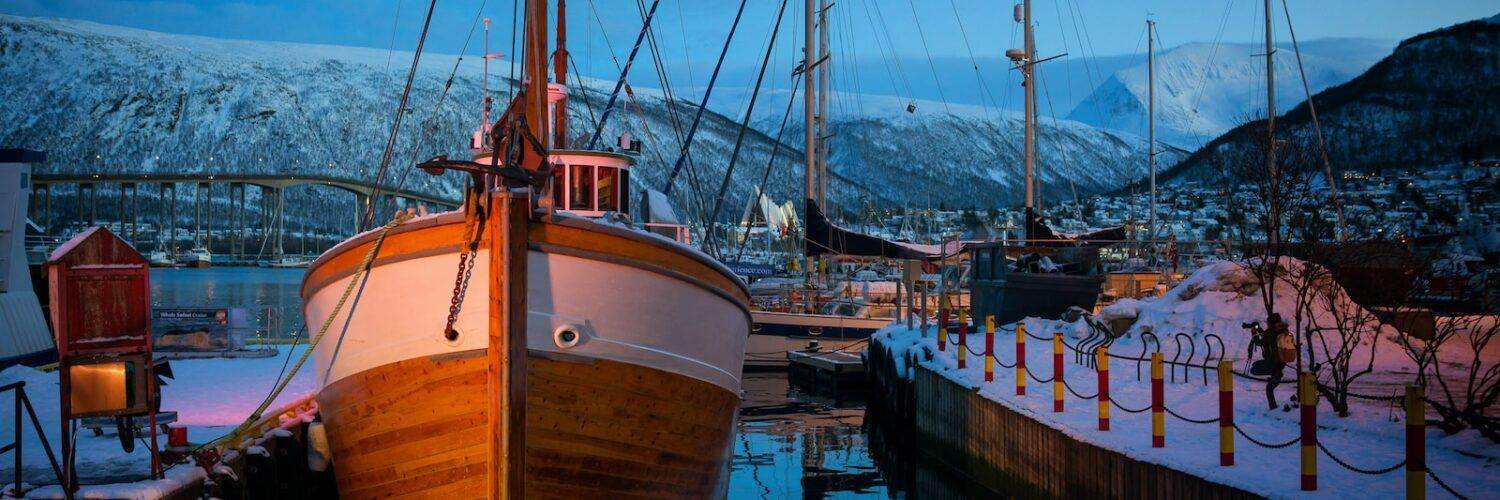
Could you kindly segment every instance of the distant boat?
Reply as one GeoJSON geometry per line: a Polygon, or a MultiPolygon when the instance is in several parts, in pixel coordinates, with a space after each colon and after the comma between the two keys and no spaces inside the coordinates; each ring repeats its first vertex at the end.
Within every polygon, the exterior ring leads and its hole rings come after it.
{"type": "Polygon", "coordinates": [[[297,255],[285,255],[274,260],[261,262],[261,267],[278,268],[308,268],[312,261],[305,256],[297,255]]]}
{"type": "Polygon", "coordinates": [[[195,247],[188,252],[183,254],[180,258],[180,264],[187,267],[196,268],[209,268],[212,264],[212,255],[208,250],[202,247],[195,247]]]}
{"type": "Polygon", "coordinates": [[[148,261],[151,267],[180,267],[177,259],[169,253],[163,250],[155,250],[146,255],[148,261]]]}

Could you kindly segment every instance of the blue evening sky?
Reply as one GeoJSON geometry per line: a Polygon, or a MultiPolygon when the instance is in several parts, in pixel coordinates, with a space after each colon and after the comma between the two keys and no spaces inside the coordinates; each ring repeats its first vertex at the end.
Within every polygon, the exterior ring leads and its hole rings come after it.
{"type": "MultiPolygon", "coordinates": [[[[428,1],[417,0],[0,0],[0,13],[81,19],[158,31],[240,39],[287,41],[402,49],[413,48],[428,1]]],[[[1035,0],[1033,9],[1037,23],[1039,54],[1070,53],[1070,58],[1143,53],[1143,21],[1149,14],[1155,18],[1163,47],[1198,41],[1254,42],[1260,39],[1260,0],[1035,0]]],[[[837,0],[833,10],[836,44],[859,59],[887,58],[892,51],[906,58],[967,58],[971,49],[980,58],[996,58],[1020,39],[1010,16],[1011,1],[961,0],[837,0]]],[[[1397,40],[1440,27],[1500,13],[1500,0],[1288,0],[1299,39],[1363,37],[1397,40]]],[[[686,62],[695,78],[703,78],[712,65],[739,2],[731,0],[661,0],[656,24],[664,58],[686,62]]],[[[570,0],[569,5],[570,47],[583,72],[608,77],[614,70],[608,51],[612,47],[622,61],[640,23],[635,0],[570,0]]],[[[428,50],[451,55],[462,48],[470,24],[482,1],[438,1],[428,50]]],[[[750,0],[740,31],[744,49],[731,51],[736,63],[751,64],[766,41],[779,1],[750,0]]],[[[512,0],[487,0],[482,13],[494,19],[495,50],[509,50],[512,0]]],[[[800,43],[800,0],[792,0],[782,33],[784,42],[800,43]]],[[[1277,38],[1286,40],[1286,26],[1280,12],[1282,0],[1275,0],[1277,38]]],[[[478,52],[477,34],[469,52],[478,52]]]]}

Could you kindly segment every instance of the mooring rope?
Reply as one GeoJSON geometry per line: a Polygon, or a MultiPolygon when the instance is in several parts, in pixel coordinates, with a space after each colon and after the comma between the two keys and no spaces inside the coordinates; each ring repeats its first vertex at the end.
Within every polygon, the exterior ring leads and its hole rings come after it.
{"type": "Polygon", "coordinates": [[[277,397],[284,391],[330,328],[356,286],[368,272],[375,257],[384,240],[392,229],[412,218],[409,214],[403,212],[385,225],[367,252],[362,262],[355,270],[334,308],[325,319],[315,336],[310,339],[304,352],[299,356],[298,360],[245,421],[227,434],[204,445],[199,449],[235,440],[262,418],[262,414],[277,397]]]}

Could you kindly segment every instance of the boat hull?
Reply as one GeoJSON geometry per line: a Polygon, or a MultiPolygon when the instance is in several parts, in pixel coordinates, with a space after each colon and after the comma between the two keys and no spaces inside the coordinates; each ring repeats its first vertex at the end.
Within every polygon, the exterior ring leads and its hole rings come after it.
{"type": "MultiPolygon", "coordinates": [[[[559,217],[557,223],[534,221],[529,228],[527,262],[526,488],[528,497],[573,497],[605,491],[662,498],[719,496],[725,484],[749,320],[743,284],[693,250],[624,229],[559,217]],[[563,330],[576,333],[575,344],[560,341],[563,330]]],[[[314,352],[322,407],[341,496],[360,497],[410,494],[467,496],[484,492],[487,475],[498,467],[485,448],[488,402],[484,390],[489,306],[487,266],[475,266],[451,340],[443,335],[458,264],[457,251],[463,235],[462,216],[446,214],[407,222],[383,241],[361,293],[348,299],[353,315],[340,314],[314,352]]],[[[340,245],[313,263],[302,288],[310,331],[315,331],[334,308],[373,240],[368,234],[340,245]]],[[[483,264],[490,256],[483,246],[475,257],[483,264]]]]}
{"type": "Polygon", "coordinates": [[[753,311],[752,316],[754,324],[747,346],[745,367],[757,369],[785,369],[788,365],[786,352],[808,348],[809,343],[816,341],[822,350],[861,350],[854,345],[865,341],[875,332],[889,324],[891,320],[886,318],[855,318],[842,316],[753,311]]]}
{"type": "MultiPolygon", "coordinates": [[[[703,498],[722,494],[739,395],[708,383],[641,366],[606,360],[558,359],[534,352],[527,361],[526,431],[527,447],[525,485],[528,498],[585,498],[626,493],[657,498],[703,498]]],[[[485,378],[486,358],[481,350],[403,360],[347,377],[324,388],[318,396],[329,439],[341,498],[362,498],[409,495],[468,497],[484,493],[488,475],[496,466],[487,458],[485,378]]]]}

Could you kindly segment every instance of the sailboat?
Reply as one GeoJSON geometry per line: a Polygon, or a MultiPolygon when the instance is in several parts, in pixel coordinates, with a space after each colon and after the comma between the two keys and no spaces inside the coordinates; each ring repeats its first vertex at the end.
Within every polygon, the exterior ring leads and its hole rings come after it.
{"type": "Polygon", "coordinates": [[[1121,239],[1124,234],[1123,228],[1112,228],[1078,236],[1061,235],[1049,228],[1035,209],[1035,191],[1036,121],[1037,117],[1035,67],[1037,63],[1030,0],[1026,0],[1015,9],[1015,21],[1024,24],[1024,49],[1009,49],[1006,54],[1021,71],[1025,90],[1025,123],[1024,146],[1025,192],[1024,228],[1026,240],[1024,246],[1010,246],[1006,240],[968,245],[971,259],[972,318],[982,318],[992,315],[999,324],[1015,322],[1029,316],[1057,318],[1072,307],[1092,311],[1097,302],[1105,278],[1099,274],[1099,243],[1121,239]]]}
{"type": "MultiPolygon", "coordinates": [[[[752,312],[754,329],[750,337],[746,365],[758,368],[783,368],[788,366],[788,352],[804,349],[838,351],[852,348],[895,319],[901,306],[899,298],[889,304],[872,304],[865,292],[859,297],[849,297],[830,284],[815,279],[822,255],[834,254],[923,259],[931,257],[913,250],[903,252],[899,257],[877,253],[844,252],[849,238],[835,238],[832,233],[845,234],[846,230],[833,226],[824,216],[821,209],[827,188],[827,149],[824,141],[827,136],[829,40],[827,31],[829,1],[819,0],[816,10],[812,0],[805,4],[804,61],[813,61],[802,68],[805,156],[805,210],[807,223],[803,235],[806,251],[805,279],[799,284],[793,279],[783,279],[781,288],[757,294],[757,305],[752,312]]],[[[872,284],[888,288],[899,283],[893,280],[860,281],[846,280],[844,289],[868,290],[872,284]]],[[[873,238],[849,232],[850,237],[873,238]]],[[[879,249],[880,245],[859,247],[879,249]]]]}
{"type": "Polygon", "coordinates": [[[741,400],[741,372],[750,325],[747,286],[723,265],[691,247],[615,222],[630,214],[626,193],[634,157],[617,152],[569,149],[564,0],[557,0],[555,70],[548,81],[548,0],[526,0],[522,87],[493,127],[484,119],[471,162],[437,157],[421,165],[428,173],[454,171],[471,174],[473,185],[460,210],[419,217],[354,236],[326,252],[311,265],[300,290],[310,332],[331,318],[328,337],[314,348],[319,404],[341,497],[418,496],[602,497],[615,494],[650,498],[720,497],[725,494],[735,419],[741,400]]]}

